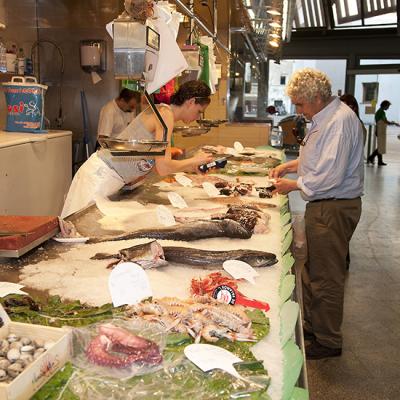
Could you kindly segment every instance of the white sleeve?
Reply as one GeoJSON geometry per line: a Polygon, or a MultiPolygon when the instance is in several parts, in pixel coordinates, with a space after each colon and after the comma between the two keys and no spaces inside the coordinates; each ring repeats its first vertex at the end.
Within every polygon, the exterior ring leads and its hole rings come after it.
{"type": "Polygon", "coordinates": [[[98,130],[97,131],[99,137],[99,135],[106,136],[111,136],[113,128],[114,122],[114,115],[107,105],[101,109],[99,119],[98,126],[98,130]]]}

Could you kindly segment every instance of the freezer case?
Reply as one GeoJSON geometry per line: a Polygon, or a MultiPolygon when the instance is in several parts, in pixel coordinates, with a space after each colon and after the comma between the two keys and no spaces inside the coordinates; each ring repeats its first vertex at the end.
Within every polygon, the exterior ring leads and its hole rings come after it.
{"type": "Polygon", "coordinates": [[[46,134],[33,134],[11,133],[0,131],[0,186],[1,190],[0,203],[0,215],[59,215],[72,178],[72,131],[50,131],[46,134]]]}

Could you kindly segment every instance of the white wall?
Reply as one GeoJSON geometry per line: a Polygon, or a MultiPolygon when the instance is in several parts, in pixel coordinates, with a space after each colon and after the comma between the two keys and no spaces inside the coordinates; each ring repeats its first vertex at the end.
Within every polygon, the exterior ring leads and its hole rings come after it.
{"type": "Polygon", "coordinates": [[[290,115],[295,112],[288,97],[285,93],[285,85],[280,85],[280,76],[287,75],[287,83],[294,71],[304,68],[312,68],[317,69],[327,74],[332,83],[332,94],[337,95],[339,90],[344,94],[346,71],[346,60],[282,60],[279,65],[272,62],[270,62],[269,67],[270,74],[269,83],[268,104],[272,106],[275,100],[283,100],[287,111],[290,115]]]}
{"type": "Polygon", "coordinates": [[[378,96],[376,110],[379,108],[380,103],[384,100],[389,100],[392,104],[386,113],[388,120],[400,121],[400,92],[398,89],[400,86],[400,74],[382,74],[380,75],[360,75],[356,76],[355,92],[355,96],[359,103],[360,117],[365,123],[374,123],[374,114],[365,114],[365,107],[371,104],[362,104],[363,92],[362,93],[363,87],[362,83],[371,82],[379,82],[378,96]]]}

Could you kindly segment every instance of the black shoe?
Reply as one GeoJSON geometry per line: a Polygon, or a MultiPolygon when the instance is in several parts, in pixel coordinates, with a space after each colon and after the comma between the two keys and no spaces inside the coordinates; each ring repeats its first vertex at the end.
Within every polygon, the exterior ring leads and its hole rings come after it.
{"type": "Polygon", "coordinates": [[[342,352],[342,348],[332,348],[324,346],[320,344],[315,340],[308,344],[305,348],[306,358],[310,360],[314,360],[332,357],[336,357],[341,356],[342,352]]]}
{"type": "Polygon", "coordinates": [[[381,162],[377,164],[379,165],[377,166],[386,166],[387,164],[383,162],[381,162]]]}
{"type": "Polygon", "coordinates": [[[368,156],[367,159],[367,164],[374,164],[374,157],[368,156]]]}
{"type": "Polygon", "coordinates": [[[316,339],[316,336],[311,332],[303,328],[303,336],[305,341],[312,341],[316,339]]]}

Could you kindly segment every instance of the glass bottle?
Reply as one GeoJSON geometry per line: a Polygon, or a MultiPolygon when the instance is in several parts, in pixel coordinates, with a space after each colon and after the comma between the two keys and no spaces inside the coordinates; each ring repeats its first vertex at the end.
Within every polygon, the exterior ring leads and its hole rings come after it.
{"type": "Polygon", "coordinates": [[[2,38],[0,38],[0,72],[4,73],[7,72],[7,68],[6,53],[6,49],[5,45],[2,40],[2,38]]]}
{"type": "Polygon", "coordinates": [[[24,75],[25,69],[25,58],[24,53],[22,48],[20,48],[18,52],[17,59],[17,71],[18,75],[24,75]]]}

